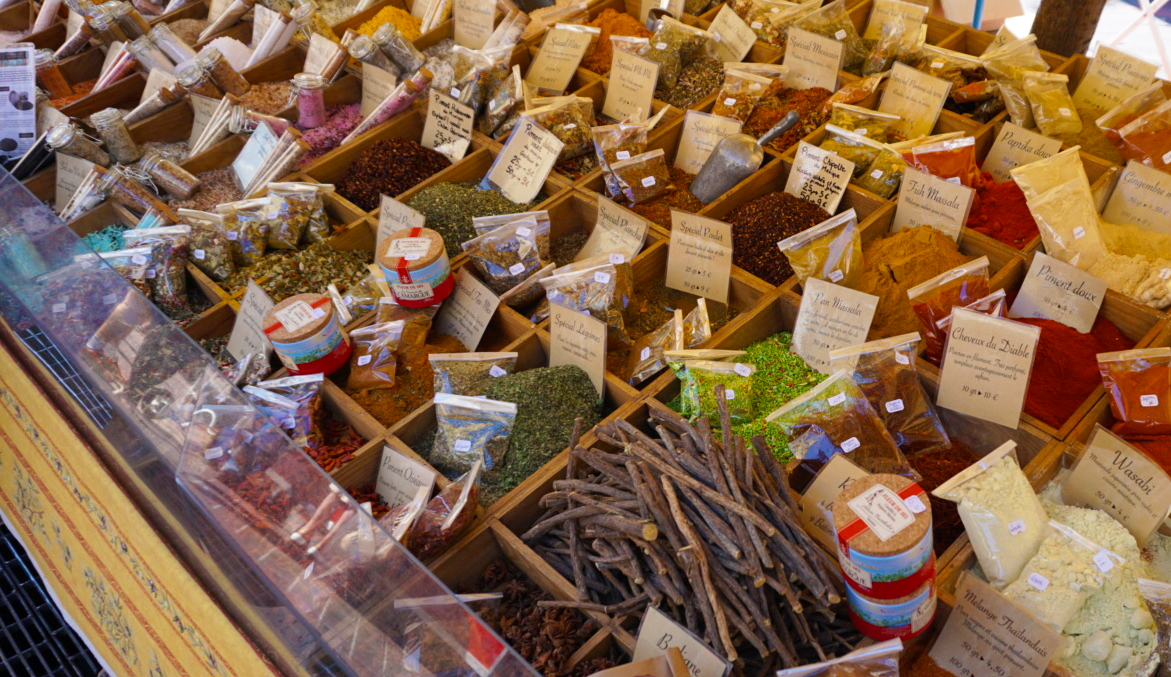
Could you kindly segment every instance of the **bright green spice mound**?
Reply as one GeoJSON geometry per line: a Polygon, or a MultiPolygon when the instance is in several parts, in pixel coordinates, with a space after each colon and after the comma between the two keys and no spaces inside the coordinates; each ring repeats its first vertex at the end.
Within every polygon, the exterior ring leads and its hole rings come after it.
{"type": "Polygon", "coordinates": [[[484,393],[490,399],[517,404],[517,415],[513,424],[509,450],[501,467],[484,478],[481,502],[486,506],[490,505],[530,476],[569,445],[575,418],[584,418],[583,432],[594,426],[603,417],[597,393],[588,375],[577,366],[565,366],[532,369],[493,379],[484,393]]]}

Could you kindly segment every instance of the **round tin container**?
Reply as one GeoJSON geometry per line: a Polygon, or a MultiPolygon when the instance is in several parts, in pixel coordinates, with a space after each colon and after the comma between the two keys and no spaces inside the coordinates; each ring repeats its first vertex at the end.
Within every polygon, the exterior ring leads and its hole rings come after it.
{"type": "Polygon", "coordinates": [[[282,364],[293,374],[330,374],[348,362],[351,351],[351,345],[328,298],[320,294],[298,294],[279,303],[265,315],[262,322],[265,332],[282,364]]]}
{"type": "Polygon", "coordinates": [[[438,232],[425,228],[419,227],[397,231],[389,235],[379,244],[376,258],[390,287],[393,296],[400,305],[411,308],[428,307],[442,302],[453,291],[455,281],[442,237],[438,232]]]}
{"type": "Polygon", "coordinates": [[[929,571],[933,571],[933,550],[932,523],[929,500],[921,487],[907,478],[891,474],[876,474],[858,479],[841,492],[833,507],[834,526],[837,535],[839,561],[847,583],[857,591],[873,599],[891,600],[903,597],[919,589],[929,578],[929,571]]]}
{"type": "Polygon", "coordinates": [[[880,641],[898,638],[905,641],[916,637],[929,627],[935,615],[937,606],[934,565],[932,565],[930,579],[912,594],[893,600],[875,600],[864,596],[849,586],[846,591],[851,619],[856,627],[868,637],[880,641]]]}

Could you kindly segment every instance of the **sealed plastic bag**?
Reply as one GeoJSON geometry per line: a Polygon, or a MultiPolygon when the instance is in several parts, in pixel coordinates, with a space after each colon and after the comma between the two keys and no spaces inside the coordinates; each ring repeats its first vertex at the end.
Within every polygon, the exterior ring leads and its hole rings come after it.
{"type": "Polygon", "coordinates": [[[186,266],[190,253],[190,226],[182,225],[159,228],[130,230],[122,233],[126,247],[151,246],[151,266],[155,274],[151,281],[152,299],[156,306],[172,319],[180,319],[190,315],[192,311],[187,294],[187,275],[186,266]]]}
{"type": "Polygon", "coordinates": [[[1019,465],[1015,451],[1015,443],[1010,440],[932,491],[935,497],[955,502],[961,519],[983,573],[993,587],[1001,589],[1019,577],[1026,564],[1037,552],[1046,534],[1047,513],[1019,465]]]}
{"type": "Polygon", "coordinates": [[[685,361],[682,379],[685,385],[681,391],[688,402],[684,405],[693,417],[706,416],[713,427],[720,427],[720,415],[716,390],[717,385],[724,385],[729,415],[733,424],[747,423],[755,418],[755,393],[752,377],[757,368],[752,364],[701,360],[685,361]]]}
{"type": "Polygon", "coordinates": [[[434,392],[473,397],[484,395],[489,384],[495,379],[512,373],[515,369],[518,356],[517,352],[472,352],[468,353],[435,353],[428,356],[433,373],[434,392]]]}
{"type": "Polygon", "coordinates": [[[856,81],[843,86],[823,102],[819,110],[824,115],[828,115],[832,111],[832,106],[836,103],[856,104],[865,100],[874,94],[890,72],[885,72],[864,77],[856,81]]]}
{"type": "Polygon", "coordinates": [[[598,256],[555,269],[553,274],[541,280],[549,302],[580,312],[586,312],[595,318],[606,322],[608,329],[607,336],[612,348],[630,344],[630,339],[625,327],[624,312],[633,290],[633,275],[628,262],[612,263],[609,255],[603,254],[598,256]]]}
{"type": "Polygon", "coordinates": [[[479,504],[480,475],[483,464],[478,459],[471,469],[449,485],[428,502],[411,529],[408,538],[410,551],[421,559],[433,557],[443,552],[458,539],[471,523],[479,504]]]}
{"type": "Polygon", "coordinates": [[[629,351],[626,369],[627,379],[630,384],[636,387],[652,378],[667,366],[666,352],[672,349],[679,350],[694,348],[700,345],[710,338],[712,333],[705,299],[701,297],[697,301],[697,306],[685,317],[680,309],[676,309],[673,317],[655,330],[637,339],[629,351]]]}
{"type": "Polygon", "coordinates": [[[986,256],[961,265],[908,290],[907,294],[913,310],[920,321],[924,342],[926,359],[938,365],[942,357],[947,336],[939,331],[936,323],[951,315],[953,307],[967,305],[989,294],[989,261],[986,256]]]}
{"type": "Polygon", "coordinates": [[[1105,244],[1099,225],[1099,219],[1093,198],[1087,183],[1083,178],[1069,181],[1056,187],[1037,197],[1026,201],[1037,225],[1047,254],[1085,271],[1106,253],[1105,244]]]}
{"type": "Polygon", "coordinates": [[[285,430],[294,443],[301,447],[318,448],[325,440],[323,429],[324,419],[323,401],[320,394],[325,377],[321,374],[295,376],[259,382],[254,386],[248,386],[242,389],[252,403],[265,414],[279,427],[285,430]]]}
{"type": "Polygon", "coordinates": [[[853,380],[861,389],[900,449],[907,454],[915,454],[949,446],[951,442],[933,405],[919,378],[915,365],[916,348],[920,338],[918,334],[912,333],[830,351],[830,367],[836,371],[848,371],[853,380]]]}
{"type": "Polygon", "coordinates": [[[1099,117],[1095,122],[1106,137],[1121,154],[1126,149],[1119,132],[1128,123],[1134,120],[1143,114],[1159,106],[1167,100],[1161,82],[1157,81],[1124,100],[1120,104],[1099,117]]]}
{"type": "Polygon", "coordinates": [[[387,295],[379,300],[377,311],[376,323],[384,323],[402,320],[404,324],[399,347],[399,354],[410,354],[419,349],[424,345],[434,317],[442,306],[436,305],[424,308],[409,308],[399,305],[391,296],[387,295]]]}
{"type": "Polygon", "coordinates": [[[350,331],[352,345],[349,376],[346,385],[347,391],[359,391],[394,387],[397,363],[396,353],[399,349],[403,333],[404,324],[402,320],[370,325],[350,331]]]}
{"type": "Polygon", "coordinates": [[[221,282],[227,279],[235,272],[236,268],[232,253],[232,246],[220,224],[220,218],[213,220],[192,220],[190,237],[191,261],[198,268],[212,279],[221,282]]]}
{"type": "Polygon", "coordinates": [[[757,103],[770,88],[772,80],[732,68],[726,68],[722,87],[716,97],[712,110],[712,114],[735,119],[743,123],[747,121],[757,103]]]}
{"type": "Polygon", "coordinates": [[[861,74],[861,67],[869,54],[846,8],[845,0],[834,0],[791,24],[797,27],[840,42],[844,44],[842,70],[856,74],[861,74]]]}
{"type": "Polygon", "coordinates": [[[862,65],[861,74],[866,76],[888,71],[897,58],[902,54],[906,41],[906,25],[901,21],[893,21],[882,26],[881,33],[862,65]]]}
{"type": "Polygon", "coordinates": [[[661,148],[611,163],[610,168],[621,192],[631,204],[639,204],[651,201],[674,190],[665,156],[665,152],[661,148]]]}
{"type": "Polygon", "coordinates": [[[645,152],[647,146],[650,126],[640,123],[624,122],[619,124],[594,127],[591,132],[597,160],[605,178],[608,197],[614,198],[621,192],[611,168],[611,163],[627,159],[645,152]]]}
{"type": "Polygon", "coordinates": [[[1171,434],[1171,348],[1164,347],[1102,353],[1097,356],[1099,369],[1104,387],[1109,397],[1113,416],[1118,421],[1113,428],[1114,432],[1124,435],[1162,435],[1171,434]]]}
{"type": "Polygon", "coordinates": [[[975,81],[986,81],[988,76],[980,57],[974,56],[933,45],[924,45],[920,50],[916,69],[932,76],[952,83],[952,91],[959,90],[975,81]]]}
{"type": "Polygon", "coordinates": [[[853,177],[859,177],[872,162],[876,159],[883,148],[883,144],[858,133],[846,130],[827,123],[825,136],[819,147],[835,153],[844,159],[854,163],[853,177]]]}
{"type": "Polygon", "coordinates": [[[893,639],[855,650],[843,656],[819,663],[778,671],[775,677],[899,677],[899,659],[903,646],[901,640],[893,639]]]}
{"type": "Polygon", "coordinates": [[[786,66],[778,64],[767,64],[736,62],[724,62],[724,71],[733,70],[769,80],[769,84],[761,99],[777,95],[784,89],[786,80],[790,69],[786,66]]]}
{"type": "Polygon", "coordinates": [[[463,249],[487,285],[497,294],[502,294],[523,282],[547,264],[541,257],[537,242],[539,234],[548,240],[548,225],[542,226],[534,219],[526,218],[497,228],[461,244],[463,249]]]}
{"type": "Polygon", "coordinates": [[[1080,147],[1075,146],[1052,156],[1010,169],[1010,174],[1027,199],[1033,199],[1064,183],[1078,179],[1084,182],[1088,190],[1089,182],[1079,152],[1080,147]]]}
{"type": "Polygon", "coordinates": [[[879,112],[844,103],[835,103],[832,107],[832,111],[829,124],[841,129],[847,130],[877,141],[886,141],[888,130],[901,119],[900,115],[879,112]]]}
{"type": "Polygon", "coordinates": [[[710,33],[701,29],[687,25],[671,17],[664,17],[642,56],[660,65],[656,89],[670,91],[675,87],[684,65],[689,62],[696,51],[705,45],[711,37],[710,33]]]}
{"type": "Polygon", "coordinates": [[[998,84],[1001,96],[1014,124],[1028,129],[1034,126],[1032,111],[1024,91],[1024,74],[1029,71],[1046,72],[1049,68],[1036,45],[1036,36],[1030,35],[1025,38],[1011,42],[992,52],[987,53],[981,57],[985,68],[998,84]]]}
{"type": "Polygon", "coordinates": [[[884,145],[875,158],[858,178],[853,181],[854,185],[869,191],[884,198],[890,198],[898,191],[906,167],[906,163],[901,154],[888,145],[884,145]]]}
{"type": "Polygon", "coordinates": [[[487,74],[494,65],[494,60],[485,52],[458,45],[453,46],[450,55],[450,63],[453,69],[451,88],[448,93],[461,104],[471,107],[475,112],[479,109],[485,97],[487,74]]]}
{"type": "Polygon", "coordinates": [[[418,488],[411,501],[393,508],[378,520],[391,536],[402,545],[410,550],[411,546],[410,535],[411,531],[427,504],[430,493],[430,487],[423,485],[418,488]]]}
{"type": "Polygon", "coordinates": [[[324,195],[334,192],[334,186],[330,184],[319,184],[299,182],[276,182],[268,184],[266,196],[273,202],[274,208],[272,216],[279,221],[294,221],[292,231],[300,230],[302,233],[301,244],[310,244],[325,241],[331,234],[331,230],[324,206],[324,195]]]}
{"type": "Polygon", "coordinates": [[[1171,665],[1171,584],[1140,578],[1137,581],[1138,591],[1153,618],[1157,629],[1157,639],[1156,648],[1160,660],[1163,666],[1171,665]]]}
{"type": "Polygon", "coordinates": [[[1040,620],[1057,632],[1061,633],[1093,593],[1101,589],[1106,580],[1118,574],[1125,563],[1122,557],[1089,540],[1070,527],[1055,521],[1049,521],[1047,532],[1036,554],[1023,568],[1018,578],[1004,589],[1004,595],[1029,611],[1040,620]]]}
{"type": "Polygon", "coordinates": [[[1076,134],[1082,130],[1083,124],[1068,89],[1069,76],[1051,73],[1027,72],[1024,75],[1024,91],[1031,107],[1037,128],[1045,135],[1076,134]]]}
{"type": "Polygon", "coordinates": [[[788,30],[791,25],[819,7],[821,0],[806,0],[798,3],[780,2],[766,2],[765,7],[768,11],[767,15],[756,14],[753,20],[746,19],[761,40],[783,49],[787,45],[788,30]],[[756,23],[762,24],[757,28],[756,23]]]}
{"type": "Polygon", "coordinates": [[[155,274],[151,265],[152,251],[151,246],[143,246],[109,252],[99,252],[98,256],[109,265],[149,300],[153,298],[153,291],[150,277],[155,274]]]}
{"type": "Polygon", "coordinates": [[[862,268],[862,251],[861,238],[855,210],[850,209],[802,232],[781,241],[777,245],[785,255],[802,285],[811,277],[852,288],[859,282],[862,268]]]}
{"type": "Polygon", "coordinates": [[[538,107],[527,110],[525,114],[557,137],[564,145],[558,158],[558,162],[574,158],[591,150],[592,140],[591,130],[595,123],[595,117],[592,99],[574,96],[563,97],[537,98],[538,107]]]}
{"type": "Polygon", "coordinates": [[[267,250],[268,234],[270,225],[267,213],[268,200],[248,200],[217,205],[216,210],[223,218],[224,231],[232,246],[232,252],[235,263],[240,267],[247,267],[259,262],[267,250]]]}
{"type": "Polygon", "coordinates": [[[436,469],[448,476],[454,476],[470,470],[477,462],[483,462],[485,471],[490,472],[502,463],[507,452],[513,423],[518,411],[514,403],[439,393],[434,398],[437,433],[428,460],[436,469]]]}
{"type": "Polygon", "coordinates": [[[523,100],[523,80],[519,64],[513,66],[509,72],[508,77],[492,81],[485,93],[485,100],[482,114],[476,119],[476,129],[483,134],[491,136],[496,132],[510,115],[521,107],[523,100]]]}
{"type": "MultiPolygon", "coordinates": [[[[779,428],[787,440],[796,439],[814,424],[824,430],[836,447],[858,466],[868,472],[898,474],[918,482],[923,479],[910,465],[861,389],[854,382],[848,372],[838,371],[811,390],[768,415],[765,421],[771,426],[779,428]]],[[[815,463],[816,467],[807,468],[813,475],[825,462],[815,463]]]]}
{"type": "MultiPolygon", "coordinates": [[[[346,291],[344,295],[339,293],[341,303],[339,305],[345,308],[353,319],[359,318],[375,310],[383,293],[375,278],[385,280],[380,269],[372,272],[360,281],[350,286],[346,291]]],[[[335,286],[331,283],[330,287],[336,290],[335,286]]]]}
{"type": "MultiPolygon", "coordinates": [[[[1003,288],[962,307],[965,309],[991,316],[1003,318],[1007,316],[1007,293],[1003,288]]],[[[936,326],[940,334],[945,336],[949,334],[954,313],[936,322],[936,326]]],[[[946,351],[946,341],[944,347],[946,351]]]]}
{"type": "Polygon", "coordinates": [[[1164,172],[1171,171],[1171,134],[1171,101],[1167,101],[1144,113],[1118,130],[1121,145],[1120,152],[1125,158],[1136,161],[1164,172]]]}
{"type": "Polygon", "coordinates": [[[981,172],[976,160],[975,147],[975,138],[969,136],[930,143],[916,145],[903,154],[908,166],[944,179],[958,179],[962,185],[973,189],[979,184],[981,172]]]}
{"type": "Polygon", "coordinates": [[[550,259],[549,250],[548,233],[551,223],[549,212],[545,210],[537,210],[536,211],[476,217],[472,219],[472,226],[477,236],[490,232],[502,226],[525,220],[532,220],[536,221],[540,229],[546,235],[538,237],[538,242],[542,257],[550,259]]]}
{"type": "Polygon", "coordinates": [[[556,267],[556,263],[550,263],[545,266],[511,289],[500,295],[500,302],[512,308],[520,309],[528,306],[544,297],[545,293],[541,281],[551,275],[556,267]]]}

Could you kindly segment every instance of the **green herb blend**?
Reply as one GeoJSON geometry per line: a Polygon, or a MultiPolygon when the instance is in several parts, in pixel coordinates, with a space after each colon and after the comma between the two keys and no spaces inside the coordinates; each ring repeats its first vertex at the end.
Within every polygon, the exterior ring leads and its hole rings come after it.
{"type": "Polygon", "coordinates": [[[446,245],[448,256],[453,258],[462,252],[461,243],[477,236],[470,220],[476,217],[500,215],[532,211],[535,206],[547,198],[541,193],[531,202],[523,205],[512,202],[494,190],[478,190],[475,182],[444,182],[425,187],[407,201],[407,205],[419,212],[426,218],[427,227],[441,234],[446,245]]]}

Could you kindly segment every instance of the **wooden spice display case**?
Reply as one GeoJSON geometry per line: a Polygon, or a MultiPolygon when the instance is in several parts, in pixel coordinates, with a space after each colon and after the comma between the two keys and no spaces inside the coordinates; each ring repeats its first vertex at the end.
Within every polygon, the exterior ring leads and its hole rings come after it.
{"type": "Polygon", "coordinates": [[[409,0],[379,0],[364,10],[354,14],[342,21],[332,24],[331,28],[338,38],[342,38],[348,29],[356,31],[360,26],[374,17],[383,9],[389,7],[396,7],[405,11],[409,12],[416,3],[409,0]]]}
{"type": "MultiPolygon", "coordinates": [[[[38,48],[50,48],[55,49],[64,43],[67,34],[66,19],[68,15],[68,7],[62,3],[57,16],[49,26],[39,31],[27,34],[21,41],[31,43],[38,48]]],[[[0,30],[27,30],[32,28],[39,7],[33,7],[31,1],[14,6],[15,7],[26,4],[30,7],[31,13],[28,23],[21,25],[20,15],[15,12],[10,16],[4,19],[0,19],[0,30]]],[[[5,9],[6,13],[13,8],[5,9]]]]}

